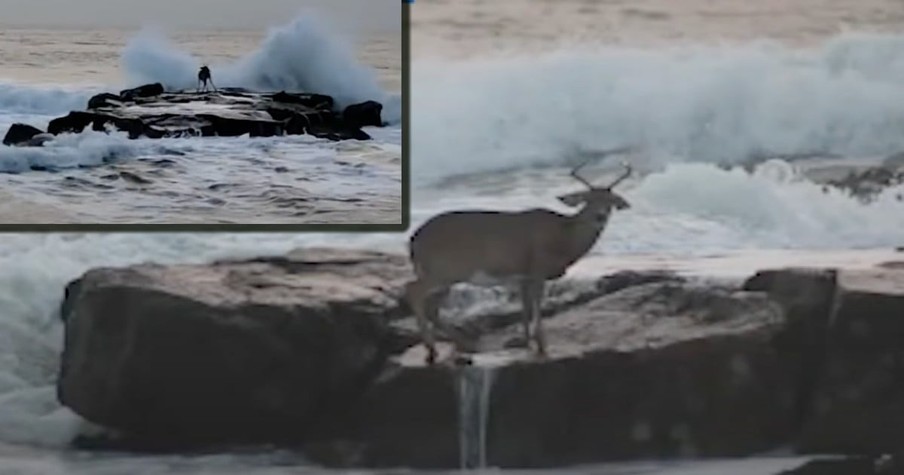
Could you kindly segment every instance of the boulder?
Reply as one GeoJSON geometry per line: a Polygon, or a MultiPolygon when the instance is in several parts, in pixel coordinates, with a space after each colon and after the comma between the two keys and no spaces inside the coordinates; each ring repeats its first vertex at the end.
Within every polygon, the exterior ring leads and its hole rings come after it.
{"type": "Polygon", "coordinates": [[[87,109],[95,109],[107,107],[115,107],[121,105],[123,98],[119,95],[108,93],[101,93],[90,98],[87,105],[87,109]]]}
{"type": "Polygon", "coordinates": [[[789,342],[797,345],[805,355],[799,374],[802,390],[800,394],[800,428],[796,443],[797,450],[804,453],[872,455],[900,450],[904,432],[904,376],[904,269],[894,266],[881,266],[870,270],[819,270],[783,269],[760,272],[746,284],[747,288],[766,291],[785,305],[798,330],[789,342]]]}
{"type": "Polygon", "coordinates": [[[620,459],[685,456],[726,456],[750,454],[774,448],[786,442],[793,425],[795,367],[774,344],[788,328],[782,307],[763,294],[678,282],[655,282],[626,288],[569,308],[545,321],[551,356],[544,360],[531,359],[523,350],[506,349],[508,341],[521,335],[520,325],[514,324],[482,337],[483,352],[472,357],[475,365],[424,367],[422,346],[413,347],[390,364],[349,413],[342,441],[357,443],[356,459],[362,465],[380,467],[401,466],[431,468],[458,468],[465,445],[461,443],[459,430],[474,430],[475,420],[459,426],[459,410],[486,404],[484,456],[489,467],[552,467],[620,459]],[[470,396],[458,398],[464,388],[470,396]]]}
{"type": "Polygon", "coordinates": [[[342,116],[343,120],[349,127],[358,128],[368,126],[382,127],[384,124],[381,118],[381,114],[383,106],[379,103],[373,100],[351,105],[344,109],[342,116]]]}
{"type": "Polygon", "coordinates": [[[66,133],[81,133],[88,125],[92,124],[96,116],[94,113],[78,111],[73,111],[65,116],[51,120],[48,125],[48,133],[55,135],[66,133]]]}
{"type": "Polygon", "coordinates": [[[306,133],[315,137],[333,141],[350,140],[371,140],[371,136],[361,129],[327,126],[311,126],[304,129],[306,133]]]}
{"type": "Polygon", "coordinates": [[[122,100],[129,101],[138,98],[144,98],[158,96],[164,93],[165,89],[161,83],[153,83],[140,86],[130,89],[122,90],[119,94],[122,100]]]}
{"type": "Polygon", "coordinates": [[[811,453],[873,454],[901,450],[904,439],[904,327],[904,269],[883,268],[867,271],[843,271],[838,274],[835,307],[828,330],[825,363],[822,379],[812,401],[812,415],[804,426],[799,445],[801,451],[811,453]]]}
{"type": "Polygon", "coordinates": [[[21,123],[13,123],[4,138],[2,143],[5,145],[16,145],[28,142],[29,140],[38,135],[43,133],[43,131],[35,127],[21,123]]]}
{"type": "Polygon", "coordinates": [[[277,121],[257,119],[246,119],[242,118],[226,117],[210,114],[198,114],[197,117],[207,121],[211,124],[210,132],[205,133],[204,135],[209,135],[233,137],[247,134],[251,137],[267,137],[283,135],[283,124],[277,121]]]}
{"type": "Polygon", "coordinates": [[[185,448],[222,443],[297,443],[330,425],[326,415],[344,411],[350,402],[368,386],[388,355],[397,348],[386,322],[397,315],[399,290],[410,272],[404,257],[368,252],[310,249],[279,257],[219,262],[207,265],[140,265],[121,269],[105,268],[91,270],[67,286],[60,314],[66,326],[58,387],[59,401],[86,419],[124,435],[130,449],[164,446],[185,448]]]}

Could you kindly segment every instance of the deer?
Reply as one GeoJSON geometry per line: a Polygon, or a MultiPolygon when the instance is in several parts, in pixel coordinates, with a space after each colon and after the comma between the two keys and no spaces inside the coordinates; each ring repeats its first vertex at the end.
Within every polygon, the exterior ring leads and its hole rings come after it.
{"type": "Polygon", "coordinates": [[[213,82],[212,77],[211,71],[207,65],[202,65],[198,73],[198,93],[208,91],[208,81],[216,93],[217,89],[213,82]]]}
{"type": "Polygon", "coordinates": [[[520,287],[523,335],[529,351],[533,340],[533,355],[540,358],[547,357],[546,340],[542,324],[541,309],[546,283],[564,276],[570,267],[589,252],[607,226],[612,211],[630,209],[630,204],[612,189],[632,174],[632,167],[625,162],[625,171],[606,187],[597,187],[578,174],[591,160],[587,160],[570,170],[570,175],[587,189],[556,197],[566,206],[579,209],[574,214],[566,214],[543,208],[534,208],[522,211],[470,210],[446,211],[427,220],[409,237],[408,250],[415,277],[404,286],[404,297],[414,314],[421,340],[427,351],[426,365],[435,365],[438,352],[432,326],[440,327],[439,308],[454,285],[461,283],[490,287],[502,284],[520,287]]]}

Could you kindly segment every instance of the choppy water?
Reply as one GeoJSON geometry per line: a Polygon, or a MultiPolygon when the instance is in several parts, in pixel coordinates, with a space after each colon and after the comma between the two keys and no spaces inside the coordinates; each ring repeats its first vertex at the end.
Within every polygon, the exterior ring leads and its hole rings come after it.
{"type": "Polygon", "coordinates": [[[125,134],[86,133],[63,137],[43,148],[0,147],[0,223],[398,223],[401,219],[401,138],[400,117],[401,34],[373,33],[349,38],[331,30],[322,18],[311,13],[264,31],[183,31],[83,29],[10,29],[0,32],[0,134],[15,122],[25,122],[43,129],[51,119],[85,107],[92,94],[158,81],[171,88],[193,88],[198,64],[210,63],[216,84],[266,90],[314,91],[333,95],[341,106],[372,99],[384,103],[384,119],[394,124],[385,128],[366,128],[375,140],[336,143],[307,136],[248,138],[127,139],[125,134]],[[137,184],[117,178],[121,170],[135,173],[153,183],[137,184]],[[30,170],[36,166],[55,169],[51,172],[30,170]]]}
{"type": "MultiPolygon", "coordinates": [[[[904,244],[904,206],[890,189],[870,206],[799,179],[781,162],[769,162],[754,175],[720,169],[715,163],[739,161],[754,153],[833,152],[860,161],[904,150],[904,36],[896,33],[904,23],[904,5],[891,0],[771,2],[664,0],[608,2],[501,0],[491,1],[439,0],[418,2],[413,7],[412,163],[415,225],[439,210],[466,207],[518,208],[537,205],[559,208],[552,196],[576,187],[566,176],[566,164],[582,153],[640,142],[644,151],[631,158],[642,174],[622,188],[633,209],[614,216],[591,261],[606,269],[668,266],[680,269],[710,269],[727,275],[784,262],[859,265],[887,258],[891,247],[904,244]]],[[[199,262],[218,257],[276,253],[310,243],[402,250],[405,235],[182,235],[0,236],[0,440],[12,448],[0,449],[1,464],[28,473],[271,473],[321,471],[296,467],[300,460],[279,453],[262,456],[227,454],[204,458],[107,458],[68,453],[59,449],[77,428],[77,419],[55,402],[53,389],[61,331],[54,314],[65,283],[90,267],[141,262],[199,262]]],[[[679,464],[644,463],[553,471],[578,474],[773,474],[797,460],[758,458],[750,460],[679,464]]]]}

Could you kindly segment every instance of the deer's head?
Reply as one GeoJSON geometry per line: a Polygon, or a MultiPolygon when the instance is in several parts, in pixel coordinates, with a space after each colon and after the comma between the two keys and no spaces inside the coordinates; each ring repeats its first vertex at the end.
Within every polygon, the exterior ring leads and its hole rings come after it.
{"type": "Polygon", "coordinates": [[[598,218],[605,221],[613,208],[620,210],[630,208],[630,204],[621,196],[613,191],[613,188],[627,178],[632,172],[632,168],[626,164],[626,171],[609,185],[605,187],[597,187],[578,175],[578,171],[589,162],[586,162],[574,168],[571,172],[571,176],[587,187],[587,190],[559,196],[558,199],[565,204],[571,207],[576,207],[583,204],[586,211],[592,212],[596,212],[598,218]]]}

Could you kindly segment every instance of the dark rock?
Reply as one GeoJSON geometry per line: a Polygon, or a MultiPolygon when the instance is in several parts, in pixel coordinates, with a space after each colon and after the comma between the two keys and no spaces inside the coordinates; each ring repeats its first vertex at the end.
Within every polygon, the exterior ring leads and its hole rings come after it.
{"type": "MultiPolygon", "coordinates": [[[[502,350],[506,341],[522,332],[518,324],[484,337],[488,351],[503,351],[492,368],[486,451],[490,467],[552,467],[620,459],[686,456],[728,456],[754,453],[782,445],[791,431],[794,398],[793,367],[773,344],[787,327],[781,308],[762,294],[692,286],[685,283],[652,283],[623,289],[558,314],[545,322],[551,357],[543,361],[523,357],[524,352],[502,350]]],[[[361,459],[366,466],[389,467],[449,468],[458,466],[459,449],[456,389],[462,377],[488,370],[482,355],[474,355],[475,364],[462,367],[423,367],[422,347],[418,346],[396,359],[350,414],[352,428],[342,436],[362,443],[361,459]]]]}
{"type": "Polygon", "coordinates": [[[783,352],[792,356],[790,360],[798,362],[798,366],[794,368],[796,384],[794,411],[795,430],[799,429],[812,414],[812,402],[824,368],[827,330],[835,299],[837,271],[830,269],[791,269],[767,270],[758,272],[743,284],[743,290],[767,292],[771,298],[782,305],[788,320],[788,328],[775,343],[781,346],[783,352]]]}
{"type": "Polygon", "coordinates": [[[371,137],[365,132],[359,129],[339,128],[320,126],[313,126],[305,128],[305,132],[308,134],[316,137],[333,141],[350,140],[371,140],[371,137]]]}
{"type": "Polygon", "coordinates": [[[48,125],[48,133],[55,135],[66,133],[81,133],[88,125],[92,124],[96,117],[94,113],[77,111],[73,111],[65,116],[51,120],[48,125]]]}
{"type": "Polygon", "coordinates": [[[139,98],[144,98],[162,95],[166,91],[161,83],[153,83],[140,86],[134,88],[121,91],[119,95],[122,99],[122,100],[129,101],[139,98]]]}
{"type": "Polygon", "coordinates": [[[358,128],[366,126],[372,126],[381,127],[384,125],[381,116],[383,106],[379,103],[374,101],[365,101],[365,102],[348,106],[344,110],[342,116],[346,125],[353,128],[358,128]]]}
{"type": "Polygon", "coordinates": [[[282,91],[271,96],[273,101],[280,103],[291,104],[297,104],[305,106],[312,109],[331,110],[334,105],[334,101],[332,97],[326,95],[318,94],[289,93],[282,91]]]}
{"type": "Polygon", "coordinates": [[[826,184],[846,191],[863,202],[870,202],[883,190],[889,187],[904,183],[904,169],[898,169],[887,166],[880,166],[876,167],[871,167],[861,171],[850,171],[846,177],[840,179],[832,180],[826,184]]]}
{"type": "MultiPolygon", "coordinates": [[[[459,434],[457,386],[457,370],[441,366],[429,367],[411,366],[393,362],[363,395],[360,401],[346,415],[352,427],[342,428],[342,434],[338,440],[354,442],[359,447],[354,460],[345,460],[342,464],[371,467],[441,468],[459,468],[458,442],[459,434]]],[[[326,464],[334,461],[316,458],[319,454],[305,452],[317,463],[326,464]]]]}
{"type": "Polygon", "coordinates": [[[101,93],[90,98],[86,109],[95,109],[107,107],[114,107],[122,105],[123,98],[119,95],[108,93],[101,93]]]}
{"type": "Polygon", "coordinates": [[[839,273],[835,308],[828,331],[826,360],[821,382],[812,400],[812,414],[804,427],[798,449],[807,453],[873,454],[900,450],[904,432],[904,353],[904,269],[883,268],[868,271],[844,271],[839,273]]]}
{"type": "Polygon", "coordinates": [[[125,443],[137,446],[183,448],[222,443],[299,442],[329,423],[326,414],[339,412],[366,387],[383,363],[391,340],[386,324],[387,315],[397,311],[397,295],[410,270],[402,257],[366,252],[309,249],[282,257],[220,262],[203,266],[172,266],[142,265],[121,269],[93,269],[69,285],[60,312],[66,326],[57,395],[62,403],[88,420],[126,435],[125,443]]]}
{"type": "Polygon", "coordinates": [[[35,127],[21,123],[13,123],[4,138],[2,143],[5,145],[19,145],[27,142],[36,136],[43,133],[43,131],[35,127]]]}
{"type": "Polygon", "coordinates": [[[802,453],[872,454],[896,451],[904,437],[904,402],[899,395],[904,393],[904,301],[904,269],[885,266],[866,271],[828,271],[789,269],[760,272],[746,284],[747,288],[767,291],[785,306],[794,327],[786,346],[798,346],[803,356],[798,373],[801,388],[797,404],[801,428],[795,444],[802,453]]]}
{"type": "Polygon", "coordinates": [[[252,120],[237,118],[225,117],[209,114],[200,114],[196,117],[209,121],[212,127],[212,133],[205,133],[205,135],[227,136],[232,137],[244,135],[248,135],[251,137],[267,137],[279,135],[283,135],[283,124],[277,121],[257,120],[252,120]]]}

